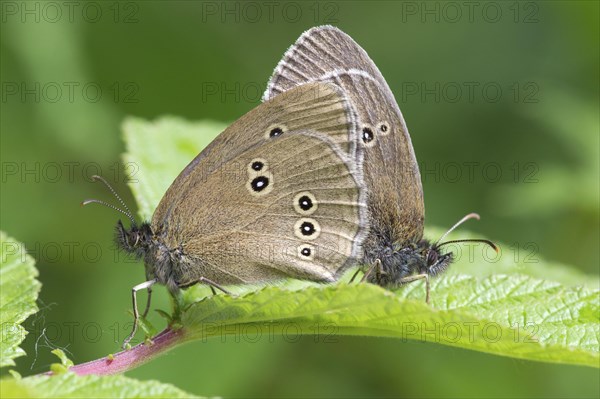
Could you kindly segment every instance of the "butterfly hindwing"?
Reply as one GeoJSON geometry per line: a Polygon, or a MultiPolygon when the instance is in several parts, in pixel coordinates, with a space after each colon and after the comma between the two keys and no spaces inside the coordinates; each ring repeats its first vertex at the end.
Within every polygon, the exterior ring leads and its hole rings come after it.
{"type": "Polygon", "coordinates": [[[362,154],[357,143],[356,112],[340,88],[330,83],[311,83],[291,90],[259,106],[232,124],[183,171],[166,193],[153,216],[152,229],[168,248],[179,248],[179,258],[175,273],[179,284],[191,283],[202,276],[220,284],[267,281],[286,276],[321,281],[334,281],[336,276],[359,257],[368,226],[365,192],[362,171],[362,154]]]}
{"type": "Polygon", "coordinates": [[[256,282],[285,276],[322,281],[330,281],[357,257],[366,229],[362,179],[353,161],[325,136],[313,131],[291,131],[261,146],[249,149],[220,167],[226,174],[214,173],[187,193],[199,205],[192,207],[182,202],[181,207],[173,210],[168,226],[155,225],[156,231],[169,230],[164,240],[174,246],[181,245],[183,254],[201,254],[197,256],[188,255],[187,263],[196,265],[182,275],[189,279],[204,277],[220,283],[256,282]],[[241,169],[239,174],[227,172],[241,169]]]}

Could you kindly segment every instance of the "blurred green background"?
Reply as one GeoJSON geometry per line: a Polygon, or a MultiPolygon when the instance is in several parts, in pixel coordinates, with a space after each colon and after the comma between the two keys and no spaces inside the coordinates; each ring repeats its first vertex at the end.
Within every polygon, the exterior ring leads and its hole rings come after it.
{"type": "MultiPolygon", "coordinates": [[[[18,360],[18,369],[24,376],[44,371],[53,360],[49,348],[65,348],[77,364],[115,352],[129,327],[130,287],[143,280],[142,266],[126,261],[114,251],[113,230],[118,215],[106,209],[78,206],[84,198],[111,199],[101,185],[91,183],[88,176],[100,172],[133,204],[119,158],[124,150],[119,125],[128,114],[151,119],[168,113],[192,120],[232,121],[258,104],[268,78],[285,50],[309,27],[327,23],[341,27],[369,52],[394,92],[408,124],[423,177],[428,226],[449,226],[469,211],[478,211],[483,219],[467,228],[511,246],[510,255],[557,261],[597,276],[599,269],[599,10],[597,2],[462,2],[189,2],[17,2],[3,1],[1,31],[1,151],[2,161],[1,228],[25,244],[37,261],[43,287],[40,297],[41,312],[26,324],[32,332],[24,344],[29,356],[18,360]]],[[[337,337],[337,343],[316,342],[309,335],[296,342],[265,338],[256,343],[230,338],[189,344],[127,374],[135,378],[167,381],[196,394],[232,397],[599,397],[599,371],[587,368],[533,363],[434,345],[395,340],[337,337]]],[[[161,289],[154,307],[168,309],[167,294],[161,289]]],[[[164,325],[158,316],[152,316],[157,325],[164,325]]]]}

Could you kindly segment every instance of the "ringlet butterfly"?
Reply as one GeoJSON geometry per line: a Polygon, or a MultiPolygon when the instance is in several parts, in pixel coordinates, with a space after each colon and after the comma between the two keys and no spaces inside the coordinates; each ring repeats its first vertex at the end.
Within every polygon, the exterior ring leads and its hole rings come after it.
{"type": "Polygon", "coordinates": [[[258,106],[233,123],[191,161],[170,186],[155,210],[151,221],[138,224],[122,200],[103,178],[95,178],[105,183],[121,203],[124,210],[99,200],[86,200],[83,204],[96,203],[106,205],[126,215],[132,223],[128,230],[119,219],[117,226],[117,241],[120,248],[144,261],[147,281],[131,289],[135,321],[133,329],[124,346],[134,337],[139,316],[136,297],[137,290],[147,289],[149,295],[144,317],[149,310],[151,289],[155,283],[166,285],[173,295],[181,289],[200,282],[227,292],[221,285],[268,282],[288,277],[331,283],[361,256],[362,244],[368,230],[368,222],[364,183],[361,169],[363,153],[358,143],[356,112],[343,91],[335,85],[327,82],[314,82],[298,86],[258,106]]]}
{"type": "Polygon", "coordinates": [[[390,88],[377,67],[365,51],[349,36],[334,26],[319,26],[306,31],[287,51],[275,69],[263,97],[264,102],[299,85],[314,81],[335,83],[343,89],[358,111],[360,143],[365,152],[363,169],[367,189],[370,231],[363,245],[362,263],[370,266],[362,279],[383,286],[396,286],[420,279],[426,279],[426,301],[429,302],[430,289],[429,278],[443,272],[453,260],[452,253],[442,253],[441,247],[450,243],[471,241],[482,242],[497,250],[496,246],[488,240],[458,240],[441,242],[446,235],[466,220],[473,218],[480,219],[477,214],[472,213],[464,217],[434,244],[423,238],[424,216],[425,212],[420,174],[410,137],[403,117],[390,88]]]}

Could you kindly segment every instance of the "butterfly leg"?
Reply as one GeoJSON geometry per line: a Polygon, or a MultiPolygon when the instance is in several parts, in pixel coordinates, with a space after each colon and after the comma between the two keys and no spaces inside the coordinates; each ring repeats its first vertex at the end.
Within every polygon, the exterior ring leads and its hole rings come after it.
{"type": "Polygon", "coordinates": [[[235,295],[220,285],[213,281],[204,277],[201,277],[196,280],[189,283],[179,284],[179,288],[185,288],[189,287],[198,283],[203,283],[209,286],[214,296],[216,293],[215,288],[221,291],[226,294],[233,296],[235,295]]]}
{"type": "Polygon", "coordinates": [[[380,259],[376,259],[372,266],[371,266],[363,276],[360,282],[362,282],[366,281],[369,276],[375,271],[377,279],[378,281],[382,274],[385,274],[382,269],[382,264],[380,259]]]}
{"type": "Polygon", "coordinates": [[[419,280],[425,279],[426,285],[426,303],[429,304],[430,300],[430,284],[429,275],[425,273],[421,274],[405,277],[399,280],[399,283],[402,284],[413,282],[419,280]]]}
{"type": "Polygon", "coordinates": [[[351,279],[349,280],[349,284],[351,284],[353,282],[360,271],[360,267],[353,275],[351,279]]]}
{"type": "Polygon", "coordinates": [[[150,287],[147,287],[147,301],[145,309],[142,316],[145,319],[150,309],[152,293],[152,286],[148,286],[150,287]]]}
{"type": "Polygon", "coordinates": [[[232,293],[220,285],[204,277],[199,277],[201,278],[197,281],[199,282],[207,284],[211,289],[214,295],[216,293],[214,289],[216,288],[223,292],[224,293],[229,295],[233,295],[232,293]]]}
{"type": "MultiPolygon", "coordinates": [[[[132,288],[132,302],[133,306],[134,318],[133,327],[131,332],[127,338],[123,341],[122,347],[124,350],[134,336],[137,330],[138,322],[140,317],[137,305],[137,292],[144,289],[148,289],[150,295],[152,285],[156,284],[156,278],[142,283],[137,285],[132,288]]],[[[146,314],[150,306],[150,298],[149,296],[144,316],[146,314]]]]}

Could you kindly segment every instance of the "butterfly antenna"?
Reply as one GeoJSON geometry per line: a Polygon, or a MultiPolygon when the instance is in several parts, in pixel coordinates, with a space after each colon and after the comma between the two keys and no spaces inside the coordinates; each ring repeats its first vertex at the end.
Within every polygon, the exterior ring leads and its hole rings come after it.
{"type": "Polygon", "coordinates": [[[438,248],[444,245],[454,243],[473,242],[477,242],[486,244],[490,246],[498,253],[499,249],[492,241],[485,239],[467,239],[453,240],[447,241],[440,243],[446,236],[458,227],[465,222],[470,219],[475,219],[480,220],[480,216],[476,213],[471,213],[466,215],[453,226],[444,234],[437,241],[433,246],[434,248],[438,248]]]}
{"type": "Polygon", "coordinates": [[[84,201],[80,204],[83,206],[87,205],[91,203],[96,203],[110,208],[123,214],[128,217],[131,221],[132,223],[136,223],[135,222],[131,215],[123,210],[113,205],[100,200],[93,199],[89,199],[84,201]]]}
{"type": "Polygon", "coordinates": [[[81,205],[86,205],[90,203],[97,203],[106,206],[115,210],[127,216],[130,221],[135,225],[135,220],[132,215],[131,211],[123,200],[109,183],[102,177],[98,175],[94,175],[90,177],[94,180],[102,182],[111,192],[118,200],[125,210],[119,208],[103,201],[92,199],[83,201],[81,205]]]}
{"type": "Polygon", "coordinates": [[[470,213],[465,216],[461,219],[445,233],[439,238],[433,246],[434,247],[439,247],[438,243],[444,239],[444,238],[458,227],[465,222],[470,219],[475,219],[480,220],[480,216],[476,213],[470,213]]]}
{"type": "Polygon", "coordinates": [[[117,199],[132,219],[132,213],[123,200],[109,183],[102,177],[98,175],[94,175],[93,174],[92,179],[99,181],[101,181],[111,192],[117,199]]]}
{"type": "Polygon", "coordinates": [[[458,240],[452,240],[441,243],[436,245],[436,249],[444,245],[453,243],[474,242],[483,243],[488,245],[492,248],[498,253],[499,249],[497,245],[495,245],[492,241],[485,239],[462,239],[458,240]]]}

